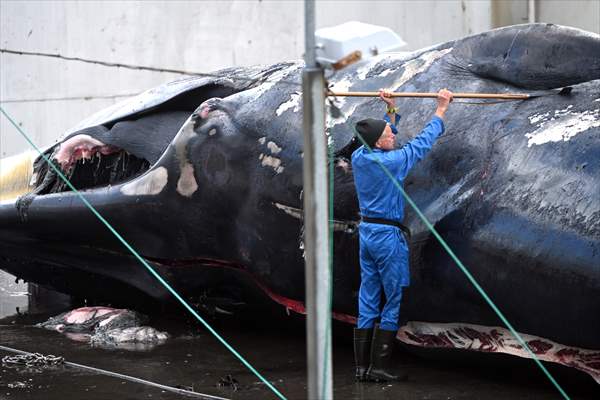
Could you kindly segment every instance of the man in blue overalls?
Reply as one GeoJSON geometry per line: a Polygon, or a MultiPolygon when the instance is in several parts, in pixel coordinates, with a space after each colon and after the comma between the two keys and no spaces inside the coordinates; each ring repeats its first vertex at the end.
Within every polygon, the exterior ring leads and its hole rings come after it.
{"type": "Polygon", "coordinates": [[[427,154],[435,141],[444,131],[443,117],[452,99],[452,93],[444,88],[438,92],[436,113],[418,136],[400,148],[395,148],[396,125],[400,117],[390,92],[381,90],[380,97],[387,105],[387,112],[383,120],[369,118],[356,123],[356,130],[372,150],[363,145],[352,154],[352,166],[362,220],[359,227],[361,278],[358,325],[354,332],[354,346],[356,366],[356,376],[359,381],[370,380],[381,381],[396,380],[400,378],[390,373],[389,368],[394,340],[399,327],[399,316],[402,288],[409,285],[408,246],[403,233],[404,201],[400,191],[382,169],[377,160],[402,184],[410,169],[427,154]],[[385,293],[386,303],[380,312],[381,287],[385,293]]]}

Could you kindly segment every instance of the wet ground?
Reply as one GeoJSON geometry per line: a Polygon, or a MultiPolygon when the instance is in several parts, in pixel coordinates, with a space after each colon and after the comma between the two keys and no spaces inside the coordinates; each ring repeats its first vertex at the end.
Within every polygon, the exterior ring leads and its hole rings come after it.
{"type": "MultiPolygon", "coordinates": [[[[173,337],[166,343],[146,352],[95,348],[84,342],[73,341],[61,334],[33,327],[34,323],[45,320],[50,314],[30,314],[26,312],[32,297],[27,295],[27,286],[16,286],[6,275],[0,278],[0,323],[0,345],[22,350],[63,356],[69,361],[128,375],[167,385],[232,399],[276,399],[275,395],[236,359],[209,333],[190,320],[164,313],[152,317],[149,325],[169,332],[173,337]],[[237,388],[218,384],[230,375],[237,383],[237,388]],[[16,315],[16,306],[23,315],[16,315]]],[[[346,325],[335,325],[334,330],[333,364],[334,368],[334,397],[341,399],[561,399],[560,395],[530,360],[514,360],[505,356],[491,355],[485,358],[457,353],[413,355],[398,349],[396,365],[409,373],[409,382],[389,384],[356,384],[353,379],[351,331],[346,325]]],[[[306,399],[305,347],[303,318],[277,311],[268,311],[256,319],[249,315],[211,319],[211,323],[239,352],[289,399],[306,399]]],[[[72,367],[62,366],[38,370],[1,366],[0,371],[0,399],[167,399],[181,399],[187,397],[122,379],[83,371],[72,367]]],[[[551,369],[572,399],[587,399],[600,398],[600,388],[588,377],[560,367],[551,369]]],[[[0,358],[11,353],[0,350],[0,358]]]]}

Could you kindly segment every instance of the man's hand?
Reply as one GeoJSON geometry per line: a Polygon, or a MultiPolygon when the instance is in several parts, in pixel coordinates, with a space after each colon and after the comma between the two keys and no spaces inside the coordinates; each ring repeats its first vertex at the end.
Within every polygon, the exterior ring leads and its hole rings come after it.
{"type": "Polygon", "coordinates": [[[437,110],[434,114],[440,118],[444,118],[443,117],[448,107],[450,102],[452,102],[453,98],[453,93],[447,89],[443,89],[438,92],[437,99],[437,110]]]}
{"type": "Polygon", "coordinates": [[[383,89],[379,89],[379,95],[380,99],[384,101],[387,105],[388,109],[397,107],[396,106],[395,101],[395,99],[391,97],[392,93],[393,92],[383,89]]]}

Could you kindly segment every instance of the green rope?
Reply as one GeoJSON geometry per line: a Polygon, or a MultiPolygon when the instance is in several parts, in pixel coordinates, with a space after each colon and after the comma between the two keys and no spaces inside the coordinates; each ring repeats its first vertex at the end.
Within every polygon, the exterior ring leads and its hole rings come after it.
{"type": "MultiPolygon", "coordinates": [[[[402,194],[409,204],[451,257],[473,285],[502,321],[516,338],[521,345],[525,348],[532,358],[562,395],[565,399],[569,400],[570,398],[554,378],[544,366],[522,338],[505,317],[491,299],[482,288],[444,240],[404,190],[398,181],[377,157],[375,160],[385,173],[392,181],[395,186],[400,190],[402,194]]],[[[354,126],[347,122],[352,128],[355,134],[370,153],[373,153],[372,148],[368,145],[360,134],[356,130],[354,126]]]]}
{"type": "Polygon", "coordinates": [[[268,381],[251,365],[204,320],[167,282],[150,266],[112,226],[109,222],[102,217],[98,212],[72,184],[54,164],[41,151],[29,138],[5,111],[1,106],[0,110],[4,115],[26,140],[44,159],[91,211],[146,268],[192,315],[199,321],[232,353],[251,371],[262,381],[281,399],[285,400],[287,398],[282,394],[268,381]]]}

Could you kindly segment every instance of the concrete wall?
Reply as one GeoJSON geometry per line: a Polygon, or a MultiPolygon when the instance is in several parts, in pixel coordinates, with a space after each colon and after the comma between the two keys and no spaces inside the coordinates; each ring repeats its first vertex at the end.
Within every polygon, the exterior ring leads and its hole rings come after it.
{"type": "MultiPolygon", "coordinates": [[[[196,71],[209,71],[227,66],[269,63],[284,59],[301,57],[303,46],[302,2],[196,1],[183,2],[125,1],[121,2],[95,1],[4,1],[0,2],[0,44],[2,48],[51,53],[103,61],[196,71]]],[[[59,59],[1,53],[0,60],[1,69],[0,98],[3,107],[16,117],[23,129],[41,146],[52,144],[54,138],[86,116],[115,102],[161,83],[176,79],[181,75],[114,68],[59,59]]],[[[26,149],[27,145],[3,117],[0,123],[0,156],[7,156],[26,149]]]]}
{"type": "MultiPolygon", "coordinates": [[[[268,64],[283,60],[302,58],[304,49],[304,6],[302,1],[212,1],[172,2],[150,1],[137,2],[55,1],[1,1],[0,6],[0,42],[2,48],[58,54],[102,61],[204,72],[235,65],[268,64]]],[[[128,70],[59,59],[1,53],[0,58],[1,66],[0,101],[37,145],[48,146],[63,132],[87,115],[148,88],[181,77],[175,74],[128,70]]],[[[407,49],[415,49],[491,28],[490,0],[472,2],[450,1],[363,1],[317,1],[317,27],[328,26],[354,19],[389,26],[401,35],[408,44],[407,49]]],[[[29,146],[8,123],[5,118],[0,118],[0,157],[8,156],[26,150],[29,146]]]]}
{"type": "Polygon", "coordinates": [[[563,25],[568,25],[573,26],[600,34],[600,0],[573,0],[566,2],[553,0],[551,1],[536,1],[536,21],[547,22],[563,25]]]}
{"type": "MultiPolygon", "coordinates": [[[[56,54],[110,62],[204,72],[235,65],[269,64],[277,61],[302,58],[304,43],[303,22],[304,2],[297,0],[273,1],[25,1],[1,0],[0,5],[0,48],[56,54]]],[[[49,146],[60,134],[80,120],[98,110],[146,89],[182,76],[168,73],[128,70],[54,58],[0,53],[0,102],[38,146],[49,146]]],[[[406,51],[487,30],[492,27],[527,22],[527,1],[462,0],[360,1],[318,0],[317,5],[317,27],[330,26],[350,20],[355,20],[388,26],[400,34],[408,44],[406,51]]],[[[576,26],[596,32],[600,31],[600,2],[596,0],[582,1],[536,1],[538,20],[576,26]]],[[[27,150],[28,145],[3,116],[0,120],[0,158],[27,150]]]]}
{"type": "Polygon", "coordinates": [[[17,307],[21,313],[28,310],[29,299],[28,298],[28,285],[22,281],[16,282],[14,277],[0,270],[0,319],[17,313],[17,307]]]}
{"type": "MultiPolygon", "coordinates": [[[[533,3],[535,12],[534,21],[539,22],[544,22],[572,26],[585,30],[597,33],[600,33],[600,0],[573,0],[569,1],[549,0],[535,0],[533,3]]],[[[492,2],[492,23],[494,27],[518,24],[527,23],[529,18],[528,11],[528,0],[496,0],[492,2]]]]}
{"type": "Polygon", "coordinates": [[[331,1],[317,1],[317,27],[336,25],[351,20],[355,20],[389,27],[401,36],[408,45],[402,50],[413,50],[465,36],[470,34],[491,29],[491,1],[487,0],[475,1],[464,1],[406,0],[404,1],[361,1],[353,2],[331,1]]]}

